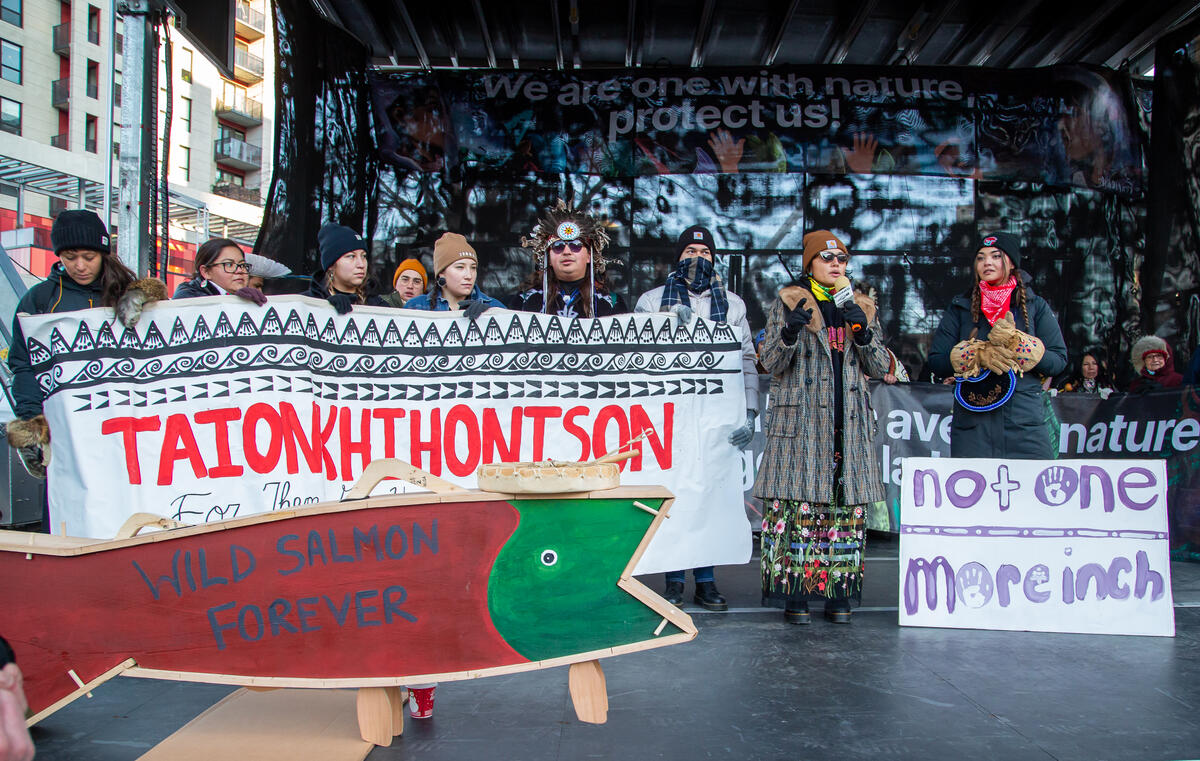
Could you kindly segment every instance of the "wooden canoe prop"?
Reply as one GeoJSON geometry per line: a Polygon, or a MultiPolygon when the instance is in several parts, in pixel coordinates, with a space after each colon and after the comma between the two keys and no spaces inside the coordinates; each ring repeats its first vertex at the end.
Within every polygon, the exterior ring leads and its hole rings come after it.
{"type": "MultiPolygon", "coordinates": [[[[0,531],[0,606],[5,612],[3,633],[17,651],[34,722],[116,674],[258,687],[385,688],[420,682],[442,682],[588,662],[602,657],[689,641],[697,634],[691,618],[631,577],[632,570],[670,508],[672,494],[660,486],[630,486],[580,494],[524,495],[447,488],[431,475],[425,484],[436,491],[327,503],[109,541],[0,531]]],[[[581,720],[602,721],[607,701],[598,665],[572,671],[572,691],[581,720]]],[[[375,463],[364,479],[381,479],[391,471],[412,479],[411,465],[375,463]]]]}

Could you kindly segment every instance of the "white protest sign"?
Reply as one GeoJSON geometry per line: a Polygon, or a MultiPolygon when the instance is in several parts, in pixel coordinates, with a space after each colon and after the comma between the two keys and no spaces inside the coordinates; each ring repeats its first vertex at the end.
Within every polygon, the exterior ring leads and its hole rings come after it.
{"type": "MultiPolygon", "coordinates": [[[[582,461],[608,454],[644,432],[637,455],[622,466],[623,484],[663,484],[677,496],[670,515],[636,569],[640,573],[749,561],[751,534],[742,504],[739,453],[725,437],[745,420],[739,337],[731,326],[698,319],[687,326],[664,314],[575,319],[493,310],[475,322],[455,314],[359,307],[340,317],[324,302],[297,296],[273,298],[262,308],[228,296],[164,302],[148,309],[135,329],[125,330],[106,309],[21,318],[53,437],[49,477],[52,522],[76,536],[110,537],[133,512],[148,512],[197,523],[341,498],[373,458],[397,457],[444,478],[472,488],[480,463],[548,459],[582,461]]],[[[396,482],[384,482],[376,493],[405,489],[396,482]]]]}
{"type": "Polygon", "coordinates": [[[900,565],[900,624],[913,626],[1173,636],[1175,632],[1169,561],[1166,464],[1161,460],[1029,460],[906,458],[902,462],[900,565]]]}

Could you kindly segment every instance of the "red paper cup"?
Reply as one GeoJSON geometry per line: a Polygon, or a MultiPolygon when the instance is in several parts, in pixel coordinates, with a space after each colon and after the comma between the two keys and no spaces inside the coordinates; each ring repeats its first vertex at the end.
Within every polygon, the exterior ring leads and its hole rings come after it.
{"type": "Polygon", "coordinates": [[[422,687],[420,688],[410,688],[409,708],[412,718],[419,719],[424,719],[431,718],[433,713],[435,687],[422,687]]]}

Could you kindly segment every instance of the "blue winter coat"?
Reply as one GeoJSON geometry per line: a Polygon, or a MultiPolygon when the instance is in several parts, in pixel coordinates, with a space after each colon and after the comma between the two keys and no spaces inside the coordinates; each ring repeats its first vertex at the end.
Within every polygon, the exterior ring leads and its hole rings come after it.
{"type": "MultiPolygon", "coordinates": [[[[1000,408],[989,412],[970,412],[955,401],[951,439],[951,457],[1031,459],[1051,459],[1053,455],[1046,420],[1046,405],[1041,386],[1043,377],[1058,375],[1067,367],[1067,351],[1059,324],[1049,305],[1026,286],[1028,315],[1033,327],[1031,331],[1019,305],[1015,304],[1011,310],[1017,329],[1041,339],[1045,347],[1044,356],[1033,369],[1018,377],[1016,390],[1012,398],[1000,408]]],[[[971,320],[971,293],[954,297],[942,318],[929,349],[928,365],[936,375],[946,377],[954,375],[949,355],[955,345],[969,338],[973,329],[978,328],[976,338],[986,341],[991,327],[982,313],[977,323],[971,320]]]]}
{"type": "MultiPolygon", "coordinates": [[[[450,311],[449,303],[441,294],[440,287],[432,293],[436,293],[435,300],[431,306],[431,293],[419,294],[404,304],[404,308],[431,311],[450,311]]],[[[506,308],[502,302],[483,293],[476,284],[471,293],[462,301],[471,300],[482,300],[491,308],[506,308]]]]}

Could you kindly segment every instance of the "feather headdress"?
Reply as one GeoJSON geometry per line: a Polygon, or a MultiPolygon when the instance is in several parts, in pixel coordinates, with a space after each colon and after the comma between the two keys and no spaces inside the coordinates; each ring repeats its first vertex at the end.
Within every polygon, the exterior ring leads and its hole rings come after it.
{"type": "Polygon", "coordinates": [[[611,239],[600,221],[586,212],[569,205],[560,197],[537,223],[529,237],[522,237],[521,246],[532,250],[536,269],[543,271],[546,267],[545,253],[554,239],[570,240],[580,239],[587,243],[595,272],[600,275],[610,261],[602,257],[602,252],[611,239]]]}

